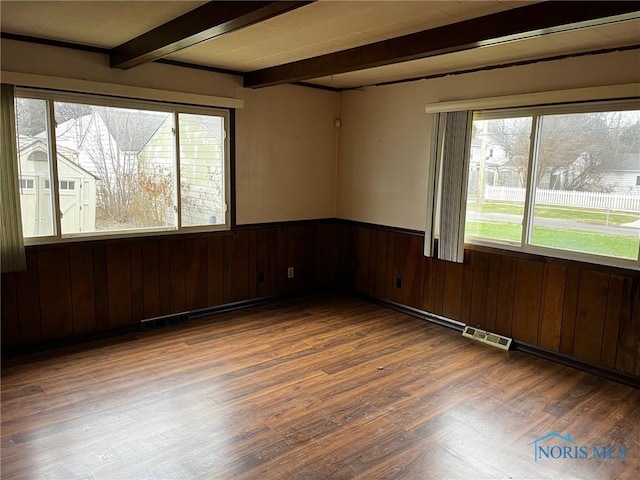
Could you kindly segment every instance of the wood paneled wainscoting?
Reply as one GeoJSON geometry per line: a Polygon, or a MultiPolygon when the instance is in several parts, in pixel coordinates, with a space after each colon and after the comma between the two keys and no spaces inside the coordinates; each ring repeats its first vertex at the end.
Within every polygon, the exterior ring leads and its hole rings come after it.
{"type": "Polygon", "coordinates": [[[514,338],[519,348],[629,383],[640,386],[640,272],[489,249],[466,249],[463,265],[423,257],[423,235],[417,232],[341,220],[327,219],[236,227],[233,232],[160,236],[27,247],[28,271],[2,275],[2,347],[10,350],[135,328],[144,320],[210,311],[230,305],[247,305],[254,301],[319,290],[337,289],[411,308],[418,312],[468,324],[514,338]],[[294,278],[286,278],[289,265],[295,268],[294,278]]]}
{"type": "Polygon", "coordinates": [[[137,327],[142,320],[210,309],[215,307],[256,299],[280,296],[330,287],[334,282],[334,220],[316,221],[236,227],[235,231],[206,234],[188,234],[81,242],[27,247],[27,271],[2,275],[2,345],[10,350],[137,327]],[[295,266],[294,278],[287,278],[287,266],[295,266]]]}
{"type": "Polygon", "coordinates": [[[640,387],[640,272],[484,248],[466,248],[463,265],[423,256],[424,236],[418,233],[374,225],[343,221],[338,227],[338,235],[342,243],[340,273],[343,287],[375,299],[406,306],[514,338],[519,348],[550,357],[604,374],[620,375],[622,380],[640,387]]]}

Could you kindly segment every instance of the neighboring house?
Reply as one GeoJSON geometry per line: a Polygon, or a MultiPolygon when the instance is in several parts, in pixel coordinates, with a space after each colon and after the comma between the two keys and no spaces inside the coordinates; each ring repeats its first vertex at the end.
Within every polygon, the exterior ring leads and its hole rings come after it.
{"type": "Polygon", "coordinates": [[[603,184],[611,185],[614,193],[625,194],[640,194],[640,155],[636,154],[624,154],[614,158],[608,163],[607,168],[603,173],[603,184]]]}
{"type": "MultiPolygon", "coordinates": [[[[226,208],[224,201],[224,157],[223,153],[224,131],[221,117],[186,114],[180,114],[180,179],[182,195],[182,225],[187,226],[194,226],[216,224],[224,224],[226,208]]],[[[140,151],[138,156],[141,168],[149,175],[172,171],[173,167],[173,119],[168,117],[140,151]]]]}
{"type": "MultiPolygon", "coordinates": [[[[24,136],[18,138],[19,156],[19,179],[21,208],[23,212],[23,231],[25,236],[53,235],[51,204],[51,192],[47,142],[41,138],[24,136]]],[[[58,157],[57,167],[58,171],[62,231],[66,234],[95,231],[96,176],[75,163],[75,152],[59,146],[57,153],[58,157]]]]}
{"type": "MultiPolygon", "coordinates": [[[[501,148],[497,146],[483,147],[480,139],[476,137],[472,140],[470,153],[469,194],[475,194],[479,191],[481,180],[485,186],[499,186],[524,188],[521,167],[524,163],[514,159],[509,159],[501,148]],[[481,177],[481,170],[483,166],[485,170],[481,177]]],[[[598,170],[599,182],[608,193],[627,194],[640,194],[640,156],[636,154],[619,154],[608,159],[598,170]]],[[[564,168],[548,169],[538,172],[537,186],[542,189],[555,190],[566,190],[585,168],[584,158],[580,157],[564,168]]]]}

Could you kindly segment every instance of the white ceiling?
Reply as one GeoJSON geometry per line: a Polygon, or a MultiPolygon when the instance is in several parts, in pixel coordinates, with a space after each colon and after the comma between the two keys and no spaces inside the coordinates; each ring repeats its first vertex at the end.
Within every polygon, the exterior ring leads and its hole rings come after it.
{"type": "MultiPolygon", "coordinates": [[[[521,1],[325,1],[316,2],[281,15],[182,50],[166,57],[172,60],[244,72],[273,66],[355,47],[533,3],[521,1]]],[[[5,32],[110,49],[205,3],[201,1],[80,1],[54,2],[1,0],[0,5],[0,29],[5,32]]],[[[444,73],[518,61],[640,44],[640,21],[635,20],[587,29],[583,29],[467,51],[309,80],[309,83],[340,88],[346,88],[444,73]]]]}

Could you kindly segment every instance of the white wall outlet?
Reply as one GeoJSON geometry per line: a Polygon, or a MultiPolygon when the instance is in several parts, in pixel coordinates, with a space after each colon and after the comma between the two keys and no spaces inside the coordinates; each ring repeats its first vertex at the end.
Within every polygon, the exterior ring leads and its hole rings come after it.
{"type": "Polygon", "coordinates": [[[288,267],[287,272],[287,278],[293,278],[294,276],[294,267],[288,267]]]}

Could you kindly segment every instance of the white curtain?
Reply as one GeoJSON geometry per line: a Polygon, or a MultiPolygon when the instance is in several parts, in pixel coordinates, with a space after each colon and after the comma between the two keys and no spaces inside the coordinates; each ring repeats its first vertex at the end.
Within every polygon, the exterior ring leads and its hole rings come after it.
{"type": "MultiPolygon", "coordinates": [[[[469,157],[469,152],[472,123],[472,111],[458,111],[438,114],[435,119],[436,125],[433,138],[434,146],[433,153],[436,167],[434,175],[435,180],[432,198],[437,199],[438,184],[440,193],[438,212],[433,208],[431,218],[427,218],[427,224],[434,225],[439,218],[439,229],[438,258],[444,260],[462,263],[464,255],[464,235],[469,157]]],[[[427,247],[433,236],[435,229],[428,227],[425,236],[425,256],[431,254],[427,247]]]]}
{"type": "Polygon", "coordinates": [[[0,119],[1,123],[0,128],[0,222],[1,226],[0,237],[0,264],[2,272],[26,270],[26,262],[20,208],[15,119],[14,100],[14,85],[2,84],[1,88],[0,119]]]}

